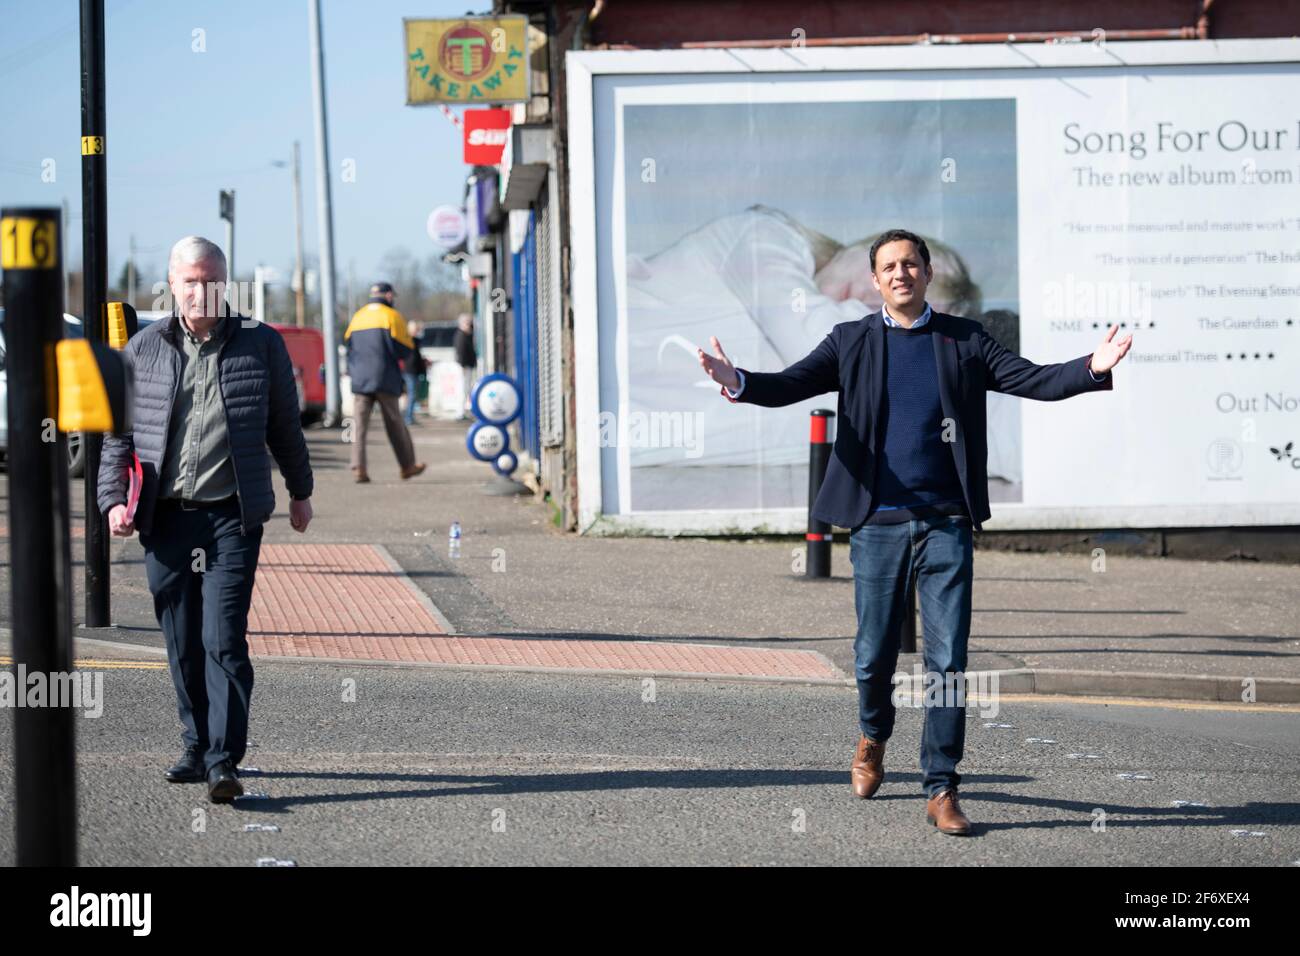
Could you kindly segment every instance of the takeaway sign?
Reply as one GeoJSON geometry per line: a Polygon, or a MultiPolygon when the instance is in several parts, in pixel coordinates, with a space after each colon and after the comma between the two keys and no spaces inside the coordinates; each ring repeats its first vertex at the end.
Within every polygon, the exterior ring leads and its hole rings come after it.
{"type": "Polygon", "coordinates": [[[528,101],[530,93],[530,73],[528,65],[527,19],[521,15],[448,20],[404,19],[407,84],[407,105],[439,104],[485,105],[528,101]]]}

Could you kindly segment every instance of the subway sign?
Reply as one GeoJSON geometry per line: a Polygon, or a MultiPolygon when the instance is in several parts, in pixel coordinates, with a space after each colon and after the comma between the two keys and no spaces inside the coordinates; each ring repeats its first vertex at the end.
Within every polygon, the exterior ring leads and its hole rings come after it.
{"type": "Polygon", "coordinates": [[[444,104],[485,105],[528,101],[530,93],[529,51],[527,18],[522,16],[504,16],[446,20],[404,19],[407,83],[407,105],[444,104]]]}

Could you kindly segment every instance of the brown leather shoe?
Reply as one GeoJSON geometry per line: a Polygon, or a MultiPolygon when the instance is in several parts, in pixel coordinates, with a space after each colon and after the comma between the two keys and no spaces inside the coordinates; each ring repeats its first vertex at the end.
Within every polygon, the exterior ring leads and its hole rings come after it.
{"type": "Polygon", "coordinates": [[[416,476],[422,473],[427,467],[425,463],[418,463],[406,468],[402,468],[400,475],[403,480],[416,476]]]}
{"type": "Polygon", "coordinates": [[[357,469],[353,469],[355,476],[355,483],[368,483],[370,480],[366,471],[357,469]]]}
{"type": "Polygon", "coordinates": [[[878,743],[862,736],[857,747],[851,769],[851,780],[855,795],[863,799],[869,799],[875,794],[884,779],[883,760],[886,742],[878,743]]]}
{"type": "Polygon", "coordinates": [[[927,802],[927,821],[937,827],[941,832],[951,835],[969,835],[971,831],[971,823],[960,809],[956,790],[949,788],[941,791],[927,802]]]}

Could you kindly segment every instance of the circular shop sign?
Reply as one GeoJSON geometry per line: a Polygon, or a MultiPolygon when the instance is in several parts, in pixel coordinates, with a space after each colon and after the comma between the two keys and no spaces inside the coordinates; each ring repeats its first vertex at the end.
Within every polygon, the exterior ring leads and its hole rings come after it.
{"type": "Polygon", "coordinates": [[[498,456],[493,462],[493,466],[497,473],[504,476],[509,476],[517,468],[518,462],[516,455],[512,452],[508,450],[498,456]]]}
{"type": "Polygon", "coordinates": [[[444,249],[452,249],[464,242],[467,235],[467,223],[465,214],[460,208],[448,205],[441,205],[433,210],[427,220],[427,231],[432,240],[444,249]]]}
{"type": "Polygon", "coordinates": [[[474,390],[471,403],[472,411],[479,420],[492,424],[503,426],[510,423],[519,416],[521,409],[521,396],[518,388],[510,377],[501,373],[493,373],[482,377],[474,390]]]}
{"type": "Polygon", "coordinates": [[[494,424],[479,422],[472,426],[468,432],[466,444],[470,454],[481,461],[494,463],[497,458],[508,451],[509,439],[505,429],[494,424]]]}

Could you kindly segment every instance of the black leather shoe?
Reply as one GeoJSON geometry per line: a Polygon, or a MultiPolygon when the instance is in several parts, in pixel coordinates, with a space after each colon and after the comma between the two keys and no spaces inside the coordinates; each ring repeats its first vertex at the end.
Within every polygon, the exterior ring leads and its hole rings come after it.
{"type": "Polygon", "coordinates": [[[185,783],[200,782],[204,780],[203,756],[204,750],[198,746],[186,747],[178,762],[164,772],[165,780],[174,783],[185,783]]]}
{"type": "Polygon", "coordinates": [[[243,794],[243,789],[233,768],[229,761],[223,761],[207,771],[207,780],[210,802],[217,803],[228,803],[243,794]]]}

